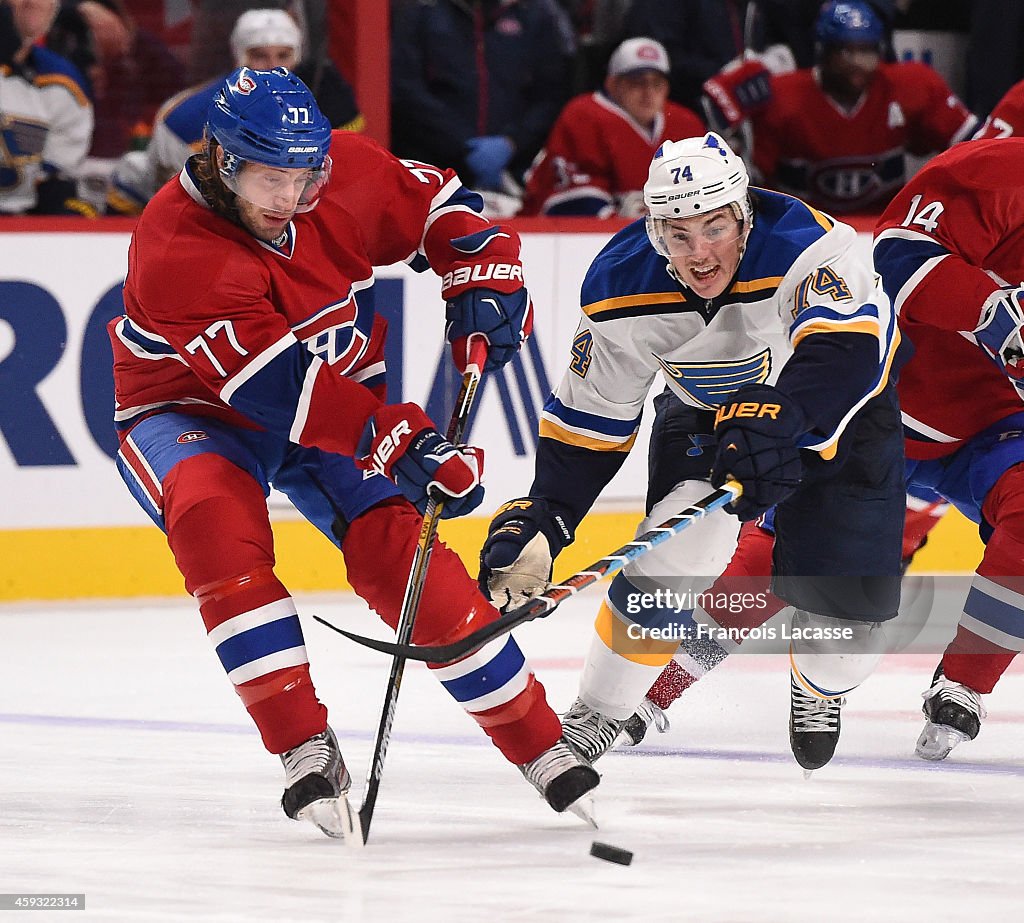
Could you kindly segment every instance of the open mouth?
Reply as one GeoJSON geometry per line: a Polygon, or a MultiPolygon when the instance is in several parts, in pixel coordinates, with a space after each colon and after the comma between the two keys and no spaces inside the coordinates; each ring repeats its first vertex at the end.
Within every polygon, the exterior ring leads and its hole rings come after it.
{"type": "Polygon", "coordinates": [[[694,267],[690,270],[696,281],[701,282],[709,282],[716,276],[719,271],[719,266],[716,265],[705,269],[694,267]]]}

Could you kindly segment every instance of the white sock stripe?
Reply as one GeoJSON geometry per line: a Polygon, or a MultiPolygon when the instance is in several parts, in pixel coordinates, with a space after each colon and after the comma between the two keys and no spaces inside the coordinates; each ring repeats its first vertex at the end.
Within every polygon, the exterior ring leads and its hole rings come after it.
{"type": "Polygon", "coordinates": [[[673,658],[681,668],[696,679],[700,679],[707,671],[707,668],[693,659],[683,648],[679,648],[673,656],[673,658]]]}
{"type": "Polygon", "coordinates": [[[489,643],[464,659],[456,663],[430,670],[432,676],[442,682],[457,679],[485,666],[497,657],[510,645],[516,642],[510,637],[501,638],[489,643]]]}
{"type": "Polygon", "coordinates": [[[525,662],[520,670],[501,687],[475,699],[460,703],[467,712],[480,712],[507,703],[525,690],[532,672],[529,662],[525,662]]]}
{"type": "Polygon", "coordinates": [[[1020,594],[991,580],[979,574],[975,574],[972,581],[972,587],[992,598],[1022,611],[1022,619],[1024,619],[1024,594],[1020,594]]]}
{"type": "Polygon", "coordinates": [[[273,653],[235,668],[228,675],[229,680],[236,686],[277,670],[309,663],[304,645],[297,647],[273,653]]]}
{"type": "Polygon", "coordinates": [[[966,613],[962,613],[959,624],[966,629],[982,638],[1007,650],[1018,651],[1024,651],[1024,638],[1010,635],[990,625],[980,621],[966,613]]]}
{"type": "Polygon", "coordinates": [[[246,631],[277,620],[298,614],[292,597],[288,597],[240,614],[229,619],[208,632],[209,639],[215,648],[225,641],[246,631]]]}

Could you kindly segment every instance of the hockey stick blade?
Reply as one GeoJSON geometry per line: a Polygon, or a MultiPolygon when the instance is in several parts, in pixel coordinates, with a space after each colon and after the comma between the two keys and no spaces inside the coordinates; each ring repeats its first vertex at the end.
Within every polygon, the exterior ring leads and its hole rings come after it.
{"type": "Polygon", "coordinates": [[[561,583],[552,586],[544,593],[457,641],[446,645],[422,646],[366,637],[340,628],[317,616],[316,620],[353,641],[374,650],[406,659],[429,663],[446,663],[465,657],[524,623],[547,615],[567,599],[607,576],[617,573],[627,564],[740,496],[742,489],[736,481],[729,481],[699,501],[561,583]]]}

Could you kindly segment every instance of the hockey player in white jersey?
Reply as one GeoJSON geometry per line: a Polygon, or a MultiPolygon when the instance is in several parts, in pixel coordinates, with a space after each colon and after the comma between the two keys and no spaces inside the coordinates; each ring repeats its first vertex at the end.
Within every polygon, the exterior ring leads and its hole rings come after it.
{"type": "Polygon", "coordinates": [[[843,698],[869,675],[885,650],[885,622],[897,613],[904,504],[902,439],[892,379],[900,339],[892,308],[870,266],[853,254],[854,230],[792,197],[749,187],[745,166],[717,134],[663,144],[653,160],[643,194],[651,215],[621,230],[595,259],[582,285],[582,319],[572,342],[570,368],[545,406],[531,494],[499,508],[481,554],[481,581],[499,606],[517,606],[546,587],[555,556],[572,541],[576,527],[622,463],[636,436],[644,400],[659,373],[668,385],[656,398],[643,533],[733,477],[744,491],[729,509],[736,517],[714,516],[640,557],[614,579],[598,614],[576,701],[563,719],[564,735],[590,760],[606,752],[678,646],[679,633],[697,630],[701,609],[681,610],[655,591],[667,587],[679,598],[705,590],[729,560],[739,525],[776,506],[773,591],[795,609],[790,628],[791,679],[790,737],[794,756],[806,770],[827,764],[837,746],[843,698]]]}

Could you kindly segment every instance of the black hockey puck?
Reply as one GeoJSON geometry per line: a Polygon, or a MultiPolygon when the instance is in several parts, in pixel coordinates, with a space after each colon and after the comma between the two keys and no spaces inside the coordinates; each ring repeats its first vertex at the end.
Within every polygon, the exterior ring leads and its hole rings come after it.
{"type": "Polygon", "coordinates": [[[591,844],[590,855],[611,862],[627,866],[631,864],[633,857],[633,853],[629,851],[607,844],[596,841],[591,844]]]}

